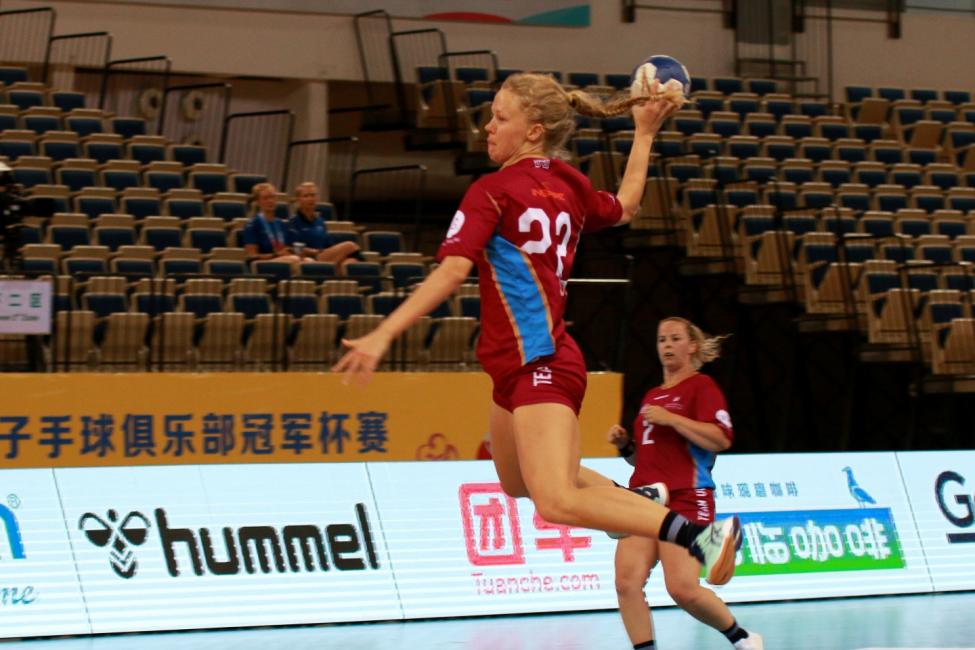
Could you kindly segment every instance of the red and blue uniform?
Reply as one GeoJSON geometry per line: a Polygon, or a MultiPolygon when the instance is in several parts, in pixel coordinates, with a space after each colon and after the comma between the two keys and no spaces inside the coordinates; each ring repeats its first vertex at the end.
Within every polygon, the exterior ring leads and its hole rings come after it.
{"type": "Polygon", "coordinates": [[[553,401],[566,404],[578,412],[585,389],[585,364],[577,345],[566,332],[563,317],[566,299],[565,284],[570,275],[580,235],[617,224],[623,211],[615,195],[594,190],[586,177],[563,161],[540,158],[526,158],[478,180],[468,189],[438,253],[438,261],[448,256],[462,256],[477,264],[481,302],[481,330],[477,353],[481,365],[494,381],[494,397],[497,404],[509,410],[521,405],[553,401]]]}
{"type": "MultiPolygon", "coordinates": [[[[713,521],[714,515],[713,491],[715,486],[711,473],[717,455],[698,446],[669,426],[647,423],[640,414],[636,416],[632,429],[636,455],[634,462],[635,468],[630,481],[630,488],[660,482],[666,483],[670,494],[669,507],[692,520],[702,523],[713,521]]],[[[641,412],[645,406],[659,406],[693,420],[717,425],[729,440],[733,442],[733,428],[724,395],[714,380],[705,374],[697,373],[668,388],[656,387],[647,392],[641,404],[641,412]]]]}

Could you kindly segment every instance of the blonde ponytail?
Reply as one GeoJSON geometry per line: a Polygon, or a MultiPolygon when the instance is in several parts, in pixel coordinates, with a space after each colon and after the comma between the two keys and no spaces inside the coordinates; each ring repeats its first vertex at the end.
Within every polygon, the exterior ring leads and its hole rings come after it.
{"type": "Polygon", "coordinates": [[[696,325],[689,320],[679,317],[669,317],[662,320],[661,323],[671,321],[681,323],[686,327],[689,338],[697,344],[697,350],[691,357],[691,364],[695,369],[699,369],[706,363],[716,360],[720,355],[722,341],[730,337],[730,335],[709,336],[696,325]]]}

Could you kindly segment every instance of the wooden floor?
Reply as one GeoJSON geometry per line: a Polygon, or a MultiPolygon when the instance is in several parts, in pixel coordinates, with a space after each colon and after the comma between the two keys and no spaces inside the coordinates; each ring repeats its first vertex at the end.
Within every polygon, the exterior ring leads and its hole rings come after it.
{"type": "MultiPolygon", "coordinates": [[[[229,650],[324,650],[451,649],[458,650],[613,649],[625,650],[630,647],[616,612],[583,613],[364,624],[153,634],[123,635],[25,641],[18,644],[26,650],[134,649],[229,650]]],[[[737,605],[732,609],[742,626],[762,632],[767,650],[881,650],[904,649],[975,650],[975,593],[949,594],[737,605]]],[[[719,633],[697,622],[681,610],[666,608],[654,612],[659,650],[720,650],[732,647],[719,633]]]]}

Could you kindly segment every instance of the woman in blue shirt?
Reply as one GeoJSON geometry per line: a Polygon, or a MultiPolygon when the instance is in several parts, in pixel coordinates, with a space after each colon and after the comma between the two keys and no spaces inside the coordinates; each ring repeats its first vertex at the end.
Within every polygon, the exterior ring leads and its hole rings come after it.
{"type": "Polygon", "coordinates": [[[301,262],[301,257],[295,254],[287,240],[287,224],[276,218],[277,192],[275,186],[269,183],[259,183],[252,188],[251,201],[254,206],[254,215],[241,232],[240,237],[249,261],[264,260],[282,261],[291,263],[294,271],[301,262]]]}
{"type": "Polygon", "coordinates": [[[331,262],[341,267],[358,253],[360,249],[356,243],[349,241],[335,242],[328,232],[325,221],[315,210],[320,194],[314,182],[303,182],[295,189],[296,212],[289,222],[287,235],[289,244],[293,245],[297,243],[304,244],[302,255],[317,261],[331,262]]]}

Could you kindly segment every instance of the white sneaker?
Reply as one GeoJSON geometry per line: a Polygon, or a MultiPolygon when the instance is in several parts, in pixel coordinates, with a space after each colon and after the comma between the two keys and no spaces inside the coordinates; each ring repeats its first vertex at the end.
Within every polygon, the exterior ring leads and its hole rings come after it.
{"type": "Polygon", "coordinates": [[[688,551],[705,566],[706,572],[705,578],[708,583],[715,585],[723,585],[730,581],[734,574],[735,568],[736,551],[740,548],[742,542],[740,521],[737,516],[731,516],[719,522],[712,522],[695,538],[688,551]]]}
{"type": "Polygon", "coordinates": [[[749,632],[749,636],[733,644],[733,647],[737,650],[763,650],[764,648],[762,636],[754,632],[749,632]]]}
{"type": "MultiPolygon", "coordinates": [[[[669,501],[669,492],[665,483],[658,482],[649,485],[632,488],[626,488],[657,503],[664,506],[668,505],[669,501]]],[[[627,537],[628,533],[610,532],[607,531],[607,535],[612,539],[621,539],[627,537]]]]}

